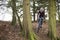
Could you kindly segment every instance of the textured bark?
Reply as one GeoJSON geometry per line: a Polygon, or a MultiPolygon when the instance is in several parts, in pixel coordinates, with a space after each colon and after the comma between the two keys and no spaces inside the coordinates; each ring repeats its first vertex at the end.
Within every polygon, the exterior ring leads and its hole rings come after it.
{"type": "Polygon", "coordinates": [[[51,38],[51,40],[57,40],[56,35],[56,1],[54,0],[49,0],[49,35],[51,38]]]}
{"type": "Polygon", "coordinates": [[[34,33],[32,28],[31,14],[30,14],[30,1],[29,0],[23,0],[23,27],[24,27],[24,31],[25,31],[25,40],[27,40],[26,38],[27,38],[27,36],[28,36],[28,40],[35,40],[35,38],[37,38],[36,35],[34,33]],[[28,34],[28,35],[27,35],[28,34]]]}

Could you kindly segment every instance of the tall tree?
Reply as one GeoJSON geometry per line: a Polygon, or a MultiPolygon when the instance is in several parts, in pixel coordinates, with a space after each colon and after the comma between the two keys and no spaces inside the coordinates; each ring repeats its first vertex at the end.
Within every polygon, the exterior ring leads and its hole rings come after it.
{"type": "Polygon", "coordinates": [[[35,0],[33,0],[33,12],[34,16],[33,14],[34,18],[34,22],[35,20],[35,12],[36,14],[35,7],[35,0]]]}
{"type": "Polygon", "coordinates": [[[60,11],[60,7],[59,3],[60,5],[60,0],[57,0],[58,10],[58,18],[60,23],[60,12],[59,9],[60,11]]]}
{"type": "Polygon", "coordinates": [[[17,24],[16,23],[16,5],[15,0],[11,0],[12,6],[11,4],[13,12],[12,24],[13,25],[17,24]]]}
{"type": "Polygon", "coordinates": [[[30,0],[23,0],[23,26],[25,29],[24,28],[25,34],[25,40],[27,40],[26,37],[28,32],[28,40],[36,40],[34,39],[37,38],[33,31],[32,26],[31,16],[30,11],[30,0]]]}
{"type": "Polygon", "coordinates": [[[59,10],[60,6],[58,2],[58,18],[60,23],[60,10],[59,12],[60,8],[59,10]]]}
{"type": "Polygon", "coordinates": [[[12,6],[13,13],[12,24],[13,25],[17,24],[16,23],[16,16],[18,18],[18,22],[20,27],[21,32],[22,30],[23,29],[21,24],[20,17],[18,15],[16,8],[16,1],[15,0],[11,0],[12,4],[11,6],[12,6]]]}
{"type": "Polygon", "coordinates": [[[51,40],[57,40],[56,31],[56,0],[49,0],[49,35],[51,38],[51,40]]]}

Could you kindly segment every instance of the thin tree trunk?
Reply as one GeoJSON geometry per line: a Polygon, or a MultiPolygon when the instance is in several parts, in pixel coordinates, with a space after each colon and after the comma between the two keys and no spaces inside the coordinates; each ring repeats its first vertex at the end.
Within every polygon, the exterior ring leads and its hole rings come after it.
{"type": "Polygon", "coordinates": [[[15,0],[11,0],[12,6],[13,13],[12,20],[12,25],[15,25],[16,23],[16,14],[15,16],[16,12],[16,7],[15,0]]]}
{"type": "Polygon", "coordinates": [[[33,14],[34,18],[34,22],[35,20],[35,0],[33,0],[33,12],[34,16],[33,14]]]}
{"type": "Polygon", "coordinates": [[[20,27],[20,31],[23,31],[23,29],[20,18],[18,15],[18,13],[16,13],[16,14],[18,18],[18,22],[20,27]]]}
{"type": "Polygon", "coordinates": [[[11,0],[12,2],[12,6],[13,14],[12,25],[15,25],[16,23],[16,15],[18,18],[19,25],[20,27],[21,32],[22,30],[23,29],[21,24],[20,17],[18,15],[16,8],[16,1],[15,0],[11,0]]]}
{"type": "Polygon", "coordinates": [[[58,17],[60,23],[60,17],[59,6],[59,2],[58,5],[58,17]]]}

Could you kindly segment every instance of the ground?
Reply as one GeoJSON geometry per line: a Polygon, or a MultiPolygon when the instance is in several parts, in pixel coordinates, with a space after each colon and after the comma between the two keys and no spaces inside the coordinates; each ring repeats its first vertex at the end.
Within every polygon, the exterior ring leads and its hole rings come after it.
{"type": "MultiPolygon", "coordinates": [[[[6,22],[0,21],[0,40],[24,40],[22,36],[19,34],[21,34],[20,31],[20,27],[18,25],[12,26],[10,22],[6,22]]],[[[46,22],[44,22],[42,28],[43,29],[40,29],[39,33],[36,34],[38,35],[40,39],[38,40],[49,40],[51,39],[47,36],[48,30],[48,23],[46,22]]],[[[60,23],[57,22],[57,28],[56,26],[57,30],[57,36],[60,37],[60,23]]],[[[32,25],[33,23],[33,28],[36,29],[37,27],[37,22],[33,22],[32,25]]]]}
{"type": "MultiPolygon", "coordinates": [[[[40,38],[40,40],[49,40],[51,39],[47,36],[48,30],[48,23],[44,22],[42,26],[42,30],[41,28],[38,34],[37,34],[40,38]]],[[[57,27],[57,37],[60,37],[60,23],[58,21],[56,27],[57,25],[56,29],[57,27]]],[[[36,22],[33,23],[34,29],[38,28],[37,27],[38,23],[36,22]]]]}

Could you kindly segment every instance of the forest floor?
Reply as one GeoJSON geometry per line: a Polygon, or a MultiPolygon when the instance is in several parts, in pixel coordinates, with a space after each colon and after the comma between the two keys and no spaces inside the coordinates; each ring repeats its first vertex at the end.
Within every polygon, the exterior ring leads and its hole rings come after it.
{"type": "MultiPolygon", "coordinates": [[[[0,40],[24,40],[22,36],[21,37],[20,28],[18,25],[12,26],[10,22],[6,22],[0,21],[0,40]]],[[[48,30],[48,23],[46,22],[44,22],[42,28],[43,29],[40,29],[39,33],[36,34],[41,38],[38,40],[49,40],[51,39],[47,36],[48,30]]],[[[57,27],[57,36],[60,37],[60,22],[59,24],[58,21],[56,27],[57,25],[56,29],[57,27]]],[[[37,22],[33,22],[32,25],[33,23],[33,28],[36,29],[37,27],[37,22]]]]}
{"type": "MultiPolygon", "coordinates": [[[[40,28],[39,33],[36,34],[40,37],[40,40],[52,40],[47,36],[48,32],[48,23],[46,22],[44,22],[41,29],[40,28]]],[[[60,38],[60,23],[58,21],[56,26],[57,30],[56,29],[57,33],[57,37],[60,38]]],[[[34,29],[38,28],[37,27],[38,23],[36,22],[33,23],[34,29]]]]}

